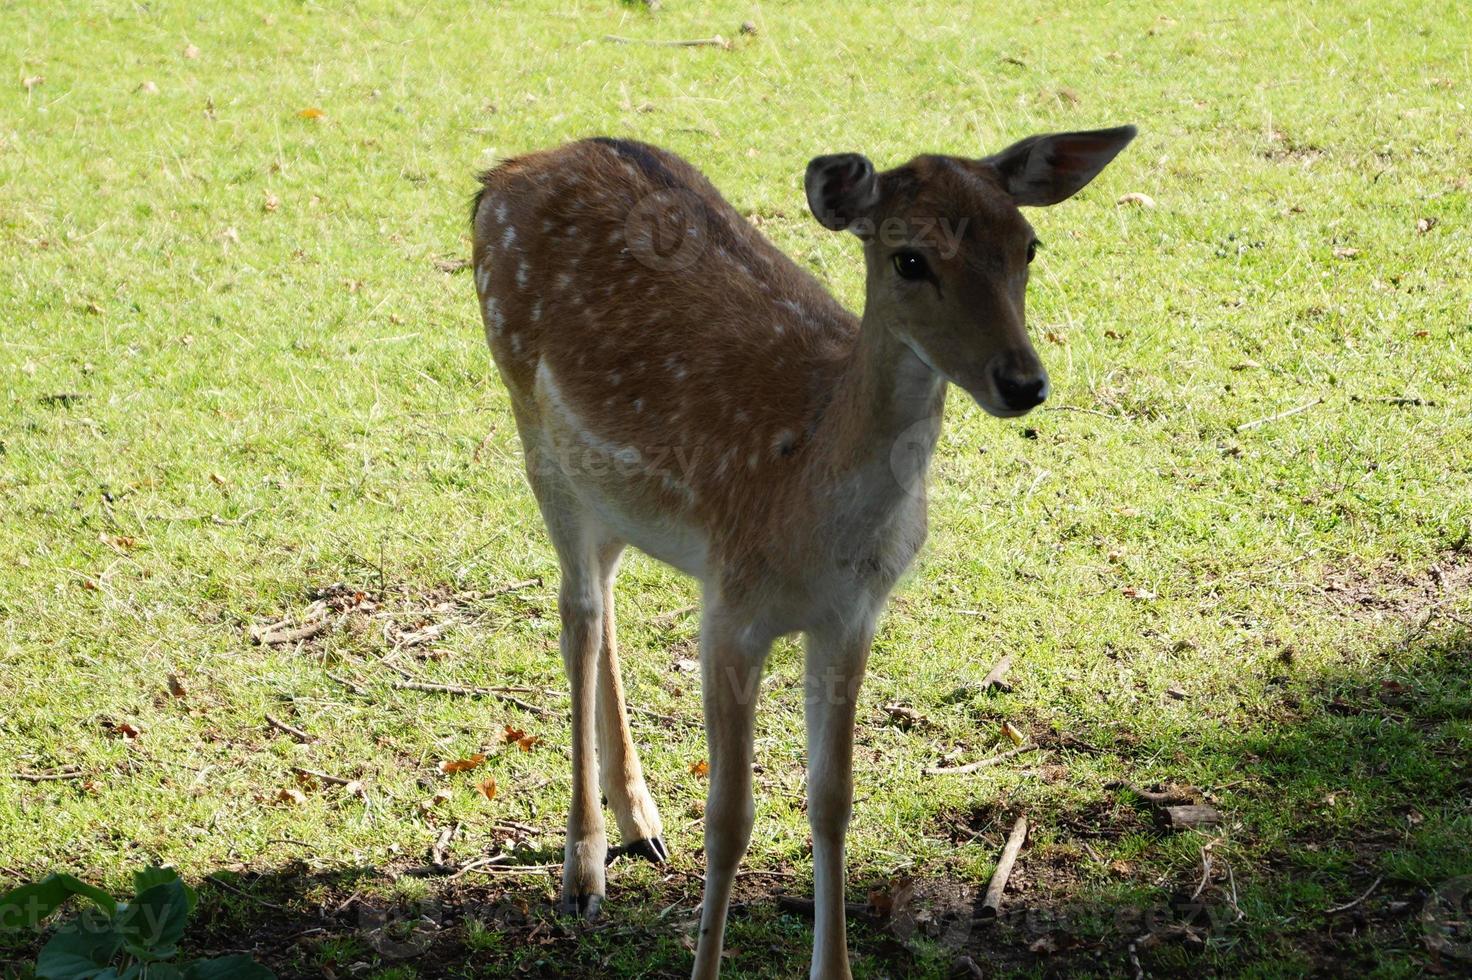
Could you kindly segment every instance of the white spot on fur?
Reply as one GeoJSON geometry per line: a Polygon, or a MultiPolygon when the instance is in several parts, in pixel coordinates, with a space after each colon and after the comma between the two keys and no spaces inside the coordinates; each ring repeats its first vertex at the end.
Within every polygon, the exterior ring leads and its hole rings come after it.
{"type": "Polygon", "coordinates": [[[555,280],[555,287],[560,290],[565,290],[570,288],[572,280],[570,273],[563,272],[558,274],[555,280]]]}
{"type": "Polygon", "coordinates": [[[748,468],[754,470],[758,464],[759,455],[757,452],[753,452],[748,455],[747,462],[748,468]]]}
{"type": "Polygon", "coordinates": [[[475,274],[477,287],[483,295],[489,290],[491,271],[487,263],[483,263],[476,267],[475,274]]]}
{"type": "Polygon", "coordinates": [[[608,376],[609,381],[612,386],[617,386],[621,383],[622,377],[620,373],[616,371],[612,371],[608,376]]]}
{"type": "Polygon", "coordinates": [[[495,297],[487,295],[484,299],[483,311],[486,328],[494,336],[499,336],[504,328],[504,317],[499,310],[498,303],[495,297]]]}
{"type": "Polygon", "coordinates": [[[513,248],[516,240],[516,231],[515,227],[511,225],[507,225],[504,230],[502,237],[502,247],[508,251],[513,248]]]}
{"type": "Polygon", "coordinates": [[[494,208],[494,213],[496,221],[503,224],[506,222],[509,213],[507,203],[503,201],[497,201],[494,208]]]}
{"type": "Polygon", "coordinates": [[[773,437],[771,441],[771,448],[774,456],[781,457],[792,448],[794,436],[791,430],[784,429],[777,432],[773,437]]]}
{"type": "Polygon", "coordinates": [[[635,412],[638,413],[642,412],[644,405],[644,398],[636,398],[633,402],[633,407],[635,412]]]}
{"type": "Polygon", "coordinates": [[[542,300],[539,298],[533,302],[529,312],[529,317],[532,322],[536,322],[540,320],[542,312],[542,300]]]}
{"type": "Polygon", "coordinates": [[[514,354],[520,354],[523,346],[521,336],[515,333],[511,333],[510,339],[511,347],[514,354]]]}
{"type": "Polygon", "coordinates": [[[529,269],[524,261],[518,263],[518,268],[516,274],[516,281],[519,288],[525,288],[527,284],[529,276],[529,269]]]}

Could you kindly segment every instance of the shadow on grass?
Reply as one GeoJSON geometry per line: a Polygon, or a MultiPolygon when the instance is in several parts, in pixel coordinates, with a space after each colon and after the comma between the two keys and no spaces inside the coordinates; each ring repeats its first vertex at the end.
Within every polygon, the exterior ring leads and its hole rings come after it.
{"type": "MultiPolygon", "coordinates": [[[[1472,634],[1462,626],[1425,630],[1350,669],[1268,680],[1268,708],[1251,728],[1165,744],[1123,737],[1088,749],[1143,768],[1175,755],[1203,775],[1207,798],[1227,815],[1227,830],[1196,835],[1202,866],[1161,876],[1077,872],[1083,854],[1100,842],[1135,834],[1150,846],[1183,843],[1152,821],[1149,804],[1126,791],[1106,790],[1085,810],[1033,808],[1032,821],[1053,831],[1052,846],[1025,850],[1002,918],[982,920],[977,884],[919,877],[887,917],[856,913],[851,938],[857,976],[1100,975],[1239,974],[1244,971],[1320,975],[1468,975],[1472,966],[1472,634]]],[[[414,878],[397,869],[343,866],[328,870],[296,864],[238,874],[223,872],[204,880],[192,952],[249,952],[286,977],[679,977],[688,973],[701,881],[693,874],[610,874],[615,884],[604,921],[584,926],[553,914],[556,870],[414,878]]],[[[728,940],[727,974],[748,977],[791,977],[805,973],[811,933],[803,917],[778,911],[776,894],[808,887],[750,875],[739,879],[728,940]]],[[[557,863],[559,854],[528,852],[528,862],[557,863]]],[[[850,881],[874,880],[857,866],[850,881]]],[[[1060,739],[1057,751],[1066,760],[1070,740],[1060,739]]]]}

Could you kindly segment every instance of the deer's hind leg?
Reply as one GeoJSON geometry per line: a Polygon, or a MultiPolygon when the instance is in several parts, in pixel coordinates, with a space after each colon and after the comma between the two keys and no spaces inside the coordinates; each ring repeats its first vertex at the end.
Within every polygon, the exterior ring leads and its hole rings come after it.
{"type": "Polygon", "coordinates": [[[610,539],[603,547],[599,556],[602,581],[602,632],[597,671],[597,717],[600,786],[618,825],[624,851],[662,864],[668,858],[659,812],[645,782],[640,761],[629,728],[617,649],[613,589],[613,585],[624,544],[610,539]]]}

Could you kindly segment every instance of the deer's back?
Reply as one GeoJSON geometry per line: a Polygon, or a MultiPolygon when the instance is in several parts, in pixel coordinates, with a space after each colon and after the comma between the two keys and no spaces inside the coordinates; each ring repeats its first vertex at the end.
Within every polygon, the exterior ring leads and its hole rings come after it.
{"type": "Polygon", "coordinates": [[[730,206],[699,172],[672,153],[632,141],[593,139],[513,159],[484,175],[474,214],[474,268],[492,353],[525,423],[559,425],[582,453],[604,454],[617,468],[601,481],[666,513],[686,512],[693,522],[727,537],[757,533],[740,502],[771,492],[802,463],[807,440],[830,397],[841,361],[857,340],[857,320],[730,206]]]}

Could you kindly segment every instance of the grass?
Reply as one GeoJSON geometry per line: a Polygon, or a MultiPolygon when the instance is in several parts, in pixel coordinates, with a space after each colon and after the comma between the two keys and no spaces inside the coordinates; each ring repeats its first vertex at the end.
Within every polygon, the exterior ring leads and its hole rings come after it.
{"type": "MultiPolygon", "coordinates": [[[[920,911],[965,913],[1018,813],[1033,821],[1001,925],[856,926],[857,975],[942,976],[961,952],[1005,975],[1164,973],[1409,976],[1457,965],[1428,945],[1419,915],[1434,887],[1472,872],[1469,535],[1472,531],[1472,281],[1469,8],[1452,0],[1329,4],[1035,4],[987,10],[927,3],[854,9],[835,0],[739,5],[538,4],[10,3],[0,26],[8,67],[0,110],[0,671],[0,770],[84,774],[42,784],[0,777],[0,885],[66,868],[114,888],[150,859],[204,882],[198,947],[254,950],[285,976],[319,976],[367,963],[369,976],[683,975],[699,891],[703,740],[693,674],[692,583],[641,557],[626,562],[618,596],[630,699],[677,722],[633,719],[675,857],[669,873],[622,861],[611,871],[608,923],[587,930],[552,916],[555,874],[402,876],[454,822],[453,861],[518,847],[530,862],[557,862],[568,783],[563,705],[550,693],[518,695],[553,712],[393,687],[400,679],[557,689],[555,561],[521,476],[513,420],[482,341],[469,276],[439,266],[468,252],[466,205],[476,170],[503,156],[593,132],[636,136],[680,151],[852,306],[862,290],[857,248],[806,215],[799,178],[809,156],[856,148],[886,167],[924,150],[978,154],[1035,131],[1137,122],[1143,134],[1091,189],[1034,219],[1043,239],[1028,311],[1057,390],[1050,409],[1007,425],[954,397],[934,472],[931,541],[882,623],[860,712],[850,900],[912,875],[920,911]],[[315,591],[339,581],[394,618],[358,616],[296,648],[252,645],[250,626],[304,614],[315,591]],[[1218,830],[1166,834],[1116,781],[1192,784],[1228,817],[1218,830]],[[1007,719],[1048,749],[966,777],[919,776],[950,749],[970,760],[997,750],[1007,719]],[[293,805],[293,765],[362,780],[366,797],[311,784],[293,805]],[[1012,694],[955,692],[1012,652],[1012,694]],[[722,34],[731,49],[608,43],[603,37],[694,38],[722,34]],[[434,641],[392,653],[404,631],[450,623],[434,641]],[[475,772],[444,777],[438,762],[489,753],[475,772]],[[312,733],[306,745],[266,725],[266,712],[312,733]],[[527,752],[503,739],[507,724],[540,738],[527,752]],[[924,719],[903,728],[883,706],[899,703],[924,719]],[[1148,193],[1156,208],[1116,206],[1125,192],[1148,193]],[[1319,400],[1303,412],[1240,431],[1238,427],[1319,400]]],[[[809,889],[797,645],[773,653],[760,716],[757,830],[728,940],[730,976],[787,977],[805,971],[810,932],[772,898],[809,889]]]]}

